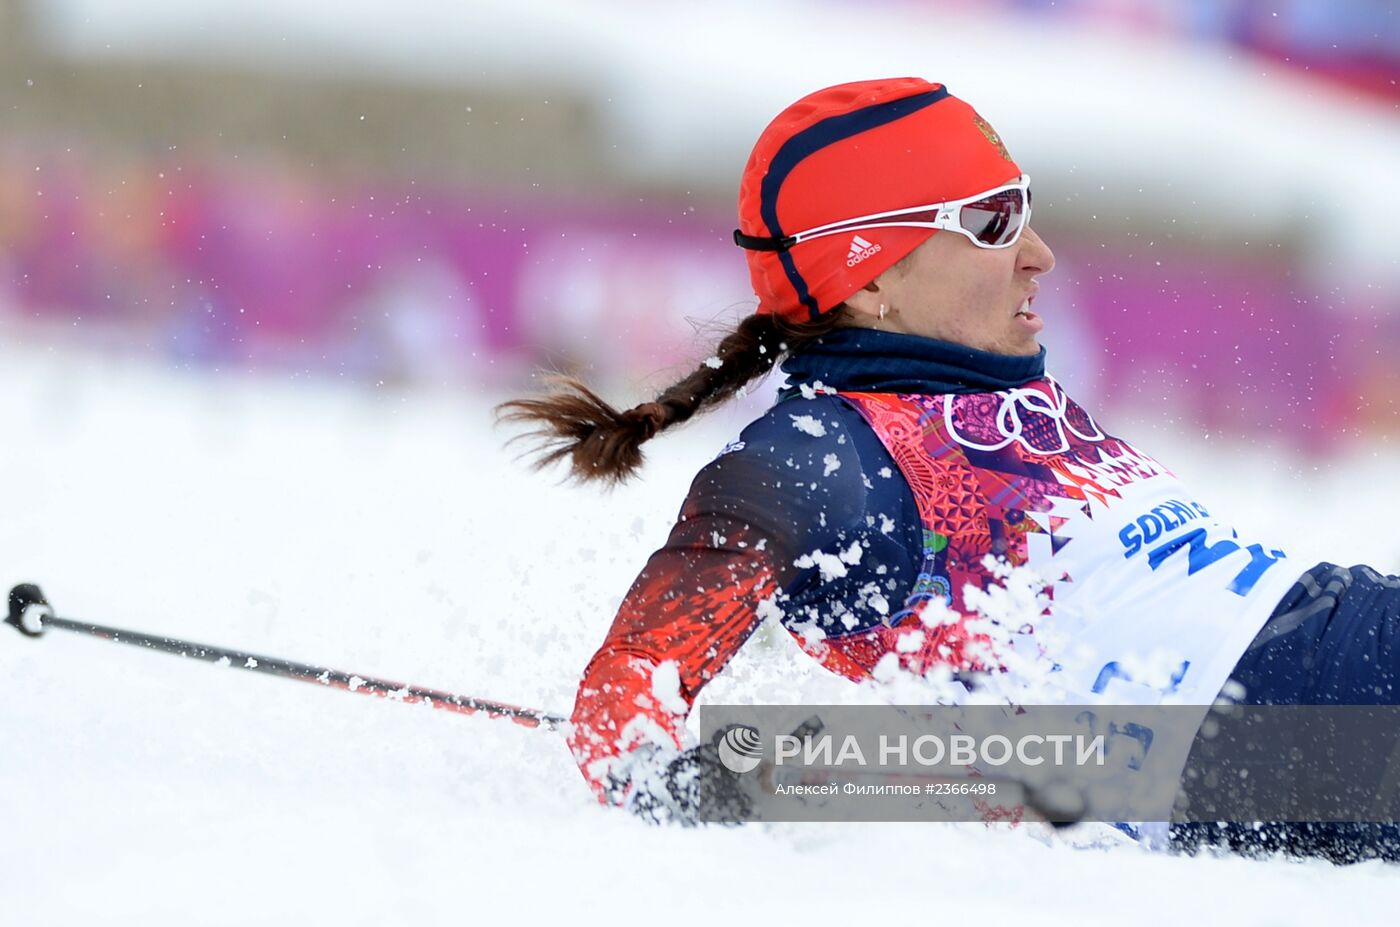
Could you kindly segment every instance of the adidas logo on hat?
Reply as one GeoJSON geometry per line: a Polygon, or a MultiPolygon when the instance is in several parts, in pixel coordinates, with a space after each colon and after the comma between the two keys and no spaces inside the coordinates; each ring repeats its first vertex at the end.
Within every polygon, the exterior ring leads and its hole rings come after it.
{"type": "Polygon", "coordinates": [[[871,243],[859,235],[855,235],[852,240],[846,264],[849,267],[853,267],[872,256],[878,253],[883,249],[880,245],[871,243]]]}

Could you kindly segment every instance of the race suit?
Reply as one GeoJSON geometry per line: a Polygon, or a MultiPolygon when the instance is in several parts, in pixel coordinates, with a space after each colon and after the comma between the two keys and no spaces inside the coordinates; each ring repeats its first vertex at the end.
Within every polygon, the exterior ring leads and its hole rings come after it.
{"type": "Polygon", "coordinates": [[[895,646],[933,602],[966,616],[965,592],[996,581],[988,557],[1034,570],[1047,584],[1051,605],[1028,636],[1071,640],[1074,647],[1045,652],[1068,699],[1093,697],[1131,704],[1211,704],[1237,662],[1307,565],[1292,563],[1281,548],[1238,534],[1148,453],[1111,434],[1044,372],[1044,358],[997,355],[922,337],[854,328],[835,331],[783,363],[789,384],[773,407],[697,475],[666,545],[654,553],[629,592],[606,638],[584,672],[572,720],[571,748],[601,800],[620,801],[626,786],[613,775],[619,759],[646,742],[679,746],[687,712],[704,685],[723,669],[767,613],[776,616],[807,652],[833,672],[860,681],[891,654],[912,673],[943,664],[958,672],[995,670],[1000,661],[961,620],[928,629],[917,646],[895,646]],[[675,692],[658,686],[658,667],[674,668],[675,692]],[[1149,680],[1137,676],[1146,661],[1167,669],[1149,680]]]}

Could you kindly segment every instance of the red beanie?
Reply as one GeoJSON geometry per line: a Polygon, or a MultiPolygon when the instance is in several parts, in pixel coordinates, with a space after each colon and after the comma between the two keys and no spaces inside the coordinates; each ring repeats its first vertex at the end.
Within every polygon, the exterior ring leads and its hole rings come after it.
{"type": "MultiPolygon", "coordinates": [[[[840,84],[808,95],[781,112],[761,134],[744,170],[738,201],[740,232],[753,237],[777,237],[859,216],[967,197],[1014,180],[1022,173],[993,129],[968,104],[950,95],[942,85],[907,77],[840,84]]],[[[881,227],[861,230],[857,235],[830,235],[797,244],[787,251],[745,251],[760,314],[775,314],[793,321],[807,321],[836,306],[929,238],[935,229],[881,227]]]]}

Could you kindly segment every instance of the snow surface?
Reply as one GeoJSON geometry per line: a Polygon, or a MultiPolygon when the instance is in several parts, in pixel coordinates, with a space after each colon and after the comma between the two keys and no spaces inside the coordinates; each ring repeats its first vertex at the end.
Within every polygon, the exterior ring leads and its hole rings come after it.
{"type": "MultiPolygon", "coordinates": [[[[37,642],[0,628],[0,890],[6,923],[386,923],[669,924],[896,918],[936,923],[1389,924],[1400,895],[1400,867],[1157,856],[1135,846],[1079,850],[1034,831],[964,825],[776,825],[692,830],[651,828],[595,805],[556,734],[285,681],[56,632],[37,642]]],[[[0,579],[40,581],[61,614],[567,712],[576,678],[649,551],[662,541],[693,472],[738,432],[737,413],[725,411],[652,445],[645,479],[610,494],[522,470],[490,426],[492,395],[406,393],[271,377],[197,374],[18,344],[0,336],[0,493],[0,579]]],[[[1396,569],[1400,542],[1377,513],[1396,511],[1394,450],[1317,466],[1257,448],[1211,446],[1118,423],[1116,428],[1167,460],[1203,501],[1300,553],[1310,543],[1335,560],[1396,569]]],[[[795,656],[783,635],[763,634],[713,687],[715,698],[828,697],[843,686],[795,656]]]]}

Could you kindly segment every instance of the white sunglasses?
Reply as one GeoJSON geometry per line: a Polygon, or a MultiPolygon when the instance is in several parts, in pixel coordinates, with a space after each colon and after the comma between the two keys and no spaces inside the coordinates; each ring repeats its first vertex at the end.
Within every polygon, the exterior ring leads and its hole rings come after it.
{"type": "Polygon", "coordinates": [[[1018,241],[1031,216],[1030,175],[1022,174],[1016,181],[969,197],[862,216],[816,227],[779,238],[744,235],[735,229],[734,240],[743,249],[765,251],[786,251],[798,244],[816,238],[887,226],[939,229],[958,232],[982,249],[1000,249],[1010,247],[1018,241]]]}

